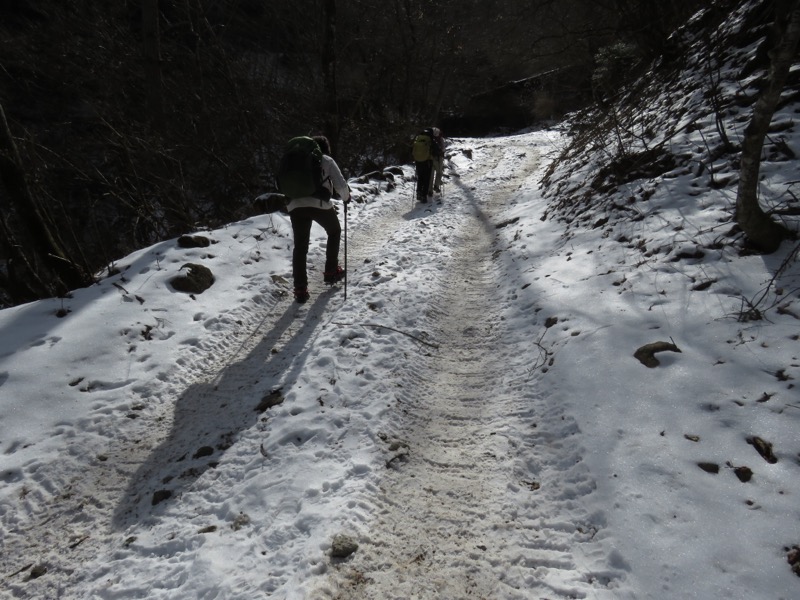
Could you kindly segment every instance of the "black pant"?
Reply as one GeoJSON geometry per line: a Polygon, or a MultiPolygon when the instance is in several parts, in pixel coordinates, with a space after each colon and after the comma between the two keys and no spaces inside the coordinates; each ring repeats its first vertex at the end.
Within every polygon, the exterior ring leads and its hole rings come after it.
{"type": "Polygon", "coordinates": [[[316,222],[325,230],[328,236],[326,252],[325,273],[335,273],[338,266],[338,258],[341,235],[341,228],[336,210],[310,207],[300,207],[290,211],[290,216],[294,238],[293,263],[292,262],[294,289],[306,289],[308,285],[307,268],[306,263],[310,240],[311,223],[316,222]]]}
{"type": "Polygon", "coordinates": [[[423,162],[416,162],[415,164],[417,177],[417,185],[416,196],[418,200],[426,200],[431,188],[432,161],[428,160],[423,162]]]}

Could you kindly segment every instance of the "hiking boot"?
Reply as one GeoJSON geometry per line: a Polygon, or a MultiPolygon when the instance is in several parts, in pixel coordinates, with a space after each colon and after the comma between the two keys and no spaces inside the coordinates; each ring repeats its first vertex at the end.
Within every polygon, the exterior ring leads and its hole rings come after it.
{"type": "Polygon", "coordinates": [[[324,272],[324,283],[331,285],[340,281],[345,277],[345,273],[344,269],[339,265],[334,272],[324,272]]]}
{"type": "Polygon", "coordinates": [[[310,295],[307,288],[298,288],[294,290],[294,295],[296,302],[302,304],[308,301],[310,297],[310,295]]]}
{"type": "Polygon", "coordinates": [[[437,185],[436,187],[435,185],[433,189],[435,193],[440,193],[440,187],[437,185]]]}
{"type": "Polygon", "coordinates": [[[423,196],[424,197],[419,197],[418,200],[421,203],[426,203],[428,202],[427,198],[423,196]]]}

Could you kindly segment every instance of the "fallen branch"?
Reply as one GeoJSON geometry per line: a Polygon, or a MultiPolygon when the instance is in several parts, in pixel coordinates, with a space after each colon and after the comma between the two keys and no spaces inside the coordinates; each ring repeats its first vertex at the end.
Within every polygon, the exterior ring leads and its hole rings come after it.
{"type": "Polygon", "coordinates": [[[333,322],[335,325],[351,327],[352,326],[357,326],[379,328],[383,328],[409,337],[420,343],[439,350],[439,345],[434,343],[428,342],[418,337],[408,333],[388,326],[370,323],[349,323],[333,322]]]}

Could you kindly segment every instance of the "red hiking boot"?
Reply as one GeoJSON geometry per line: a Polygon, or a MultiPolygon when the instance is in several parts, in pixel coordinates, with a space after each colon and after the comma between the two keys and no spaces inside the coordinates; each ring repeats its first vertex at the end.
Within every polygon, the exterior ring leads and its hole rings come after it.
{"type": "Polygon", "coordinates": [[[336,283],[340,281],[345,278],[345,273],[344,269],[340,266],[333,272],[324,272],[324,283],[331,285],[336,283]]]}

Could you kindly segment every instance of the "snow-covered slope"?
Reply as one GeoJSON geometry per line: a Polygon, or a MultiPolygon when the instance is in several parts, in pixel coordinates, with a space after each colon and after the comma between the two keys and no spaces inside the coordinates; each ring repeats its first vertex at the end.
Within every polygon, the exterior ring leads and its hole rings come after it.
{"type": "MultiPolygon", "coordinates": [[[[654,138],[625,137],[636,157],[655,146],[676,160],[636,163],[621,171],[610,138],[544,130],[488,139],[450,140],[445,196],[431,205],[414,205],[411,168],[395,172],[392,190],[379,180],[352,184],[359,200],[348,210],[348,288],[324,289],[321,273],[324,238],[316,228],[310,255],[312,298],[304,307],[292,303],[290,289],[291,230],[285,216],[259,216],[207,233],[211,246],[186,250],[171,240],[118,260],[119,272],[65,300],[48,300],[0,311],[0,566],[3,597],[76,599],[431,598],[551,599],[795,598],[800,584],[791,567],[800,543],[800,394],[800,272],[791,243],[772,256],[740,255],[739,235],[732,232],[735,156],[716,154],[718,126],[704,99],[701,74],[687,66],[678,86],[649,85],[654,138]],[[204,264],[216,277],[210,289],[193,297],[173,290],[169,282],[187,262],[204,264]],[[654,355],[661,363],[649,368],[632,355],[655,341],[675,345],[654,355]],[[358,544],[347,557],[331,556],[335,540],[358,544]]],[[[763,198],[790,199],[798,178],[796,161],[776,152],[763,164],[763,198]]],[[[775,138],[794,148],[793,100],[787,96],[775,138]]],[[[724,127],[734,141],[746,123],[747,106],[728,106],[724,127]]],[[[735,32],[745,15],[736,13],[725,27],[735,32]]],[[[624,131],[645,131],[634,117],[624,131]]],[[[757,46],[738,49],[743,61],[757,46]]],[[[740,93],[725,79],[720,89],[740,93]]]]}

